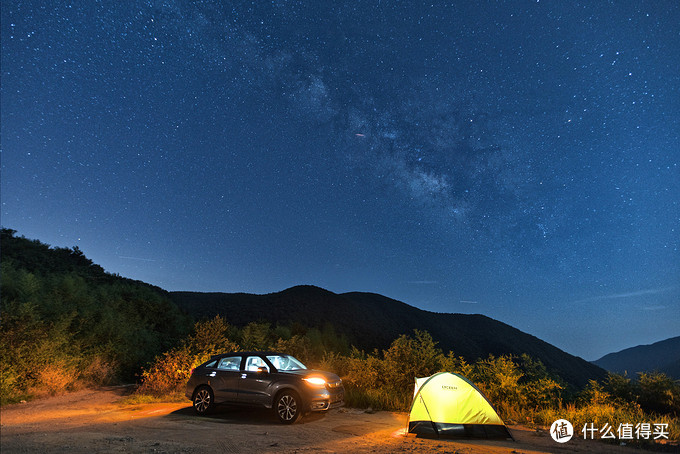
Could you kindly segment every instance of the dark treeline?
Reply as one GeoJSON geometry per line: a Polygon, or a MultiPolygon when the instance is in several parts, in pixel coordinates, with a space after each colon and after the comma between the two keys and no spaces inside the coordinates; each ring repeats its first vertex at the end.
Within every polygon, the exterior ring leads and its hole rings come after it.
{"type": "Polygon", "coordinates": [[[592,379],[600,380],[606,378],[606,370],[565,352],[550,344],[499,321],[479,314],[463,314],[437,313],[423,310],[379,294],[356,292],[337,294],[315,286],[306,285],[293,287],[279,292],[269,294],[170,292],[171,299],[198,320],[219,315],[229,321],[231,325],[243,326],[253,321],[263,321],[273,324],[300,325],[321,329],[330,323],[337,332],[346,336],[350,343],[360,349],[368,351],[388,348],[393,340],[403,334],[421,330],[428,331],[444,351],[454,351],[468,361],[473,362],[490,354],[498,357],[507,355],[514,356],[528,355],[542,362],[551,373],[558,375],[574,390],[583,388],[592,379]]]}

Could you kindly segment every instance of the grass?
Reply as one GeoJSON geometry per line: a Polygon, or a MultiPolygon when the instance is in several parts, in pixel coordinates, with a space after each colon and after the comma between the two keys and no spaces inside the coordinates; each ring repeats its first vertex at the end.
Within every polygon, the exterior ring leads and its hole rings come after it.
{"type": "Polygon", "coordinates": [[[170,393],[163,395],[155,395],[140,393],[133,393],[125,397],[119,401],[119,404],[124,405],[137,405],[142,404],[165,403],[171,402],[172,403],[176,403],[189,402],[183,392],[176,392],[174,393],[170,393]]]}
{"type": "Polygon", "coordinates": [[[667,424],[667,434],[670,441],[680,441],[680,418],[667,415],[658,415],[643,412],[637,405],[618,406],[608,403],[592,403],[578,406],[572,404],[561,408],[549,408],[538,411],[533,415],[535,422],[549,427],[554,420],[565,419],[573,424],[575,436],[584,437],[583,430],[585,426],[599,429],[593,434],[587,434],[588,438],[601,439],[604,432],[605,423],[612,428],[612,432],[617,437],[614,441],[619,442],[624,441],[628,444],[647,448],[660,445],[664,439],[654,440],[655,436],[651,434],[647,440],[636,433],[635,428],[638,424],[650,424],[653,433],[655,424],[667,424]],[[632,440],[621,440],[617,431],[621,425],[632,425],[632,440]]]}

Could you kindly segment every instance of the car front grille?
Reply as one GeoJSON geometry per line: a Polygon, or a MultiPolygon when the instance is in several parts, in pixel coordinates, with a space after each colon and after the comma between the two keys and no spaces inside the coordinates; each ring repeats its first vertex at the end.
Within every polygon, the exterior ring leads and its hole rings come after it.
{"type": "Polygon", "coordinates": [[[333,382],[328,382],[326,385],[329,390],[333,390],[341,387],[342,385],[342,381],[340,380],[333,382]]]}

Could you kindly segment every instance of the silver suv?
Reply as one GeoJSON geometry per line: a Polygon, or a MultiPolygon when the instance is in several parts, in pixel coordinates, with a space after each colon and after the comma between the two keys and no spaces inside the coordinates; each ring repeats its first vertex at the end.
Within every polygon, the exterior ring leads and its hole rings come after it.
{"type": "Polygon", "coordinates": [[[308,369],[298,360],[290,355],[272,352],[233,352],[214,356],[208,361],[193,370],[186,388],[186,397],[192,400],[195,411],[200,415],[209,414],[218,404],[230,404],[256,406],[274,409],[281,423],[291,424],[295,422],[305,413],[312,411],[324,411],[344,405],[344,389],[341,379],[333,373],[308,369]]]}

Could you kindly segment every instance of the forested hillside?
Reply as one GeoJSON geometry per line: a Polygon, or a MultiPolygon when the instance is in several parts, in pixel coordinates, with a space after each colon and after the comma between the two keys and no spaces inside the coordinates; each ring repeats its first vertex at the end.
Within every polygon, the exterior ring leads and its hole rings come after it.
{"type": "Polygon", "coordinates": [[[265,321],[270,323],[297,324],[320,329],[330,324],[340,334],[346,336],[350,343],[367,351],[387,348],[395,338],[416,329],[425,330],[430,333],[444,351],[451,351],[469,361],[485,358],[490,354],[498,356],[507,355],[519,356],[526,354],[546,365],[550,371],[576,387],[583,387],[592,379],[602,379],[607,375],[603,369],[584,360],[564,352],[552,345],[503,323],[482,315],[449,314],[425,311],[378,294],[357,292],[341,294],[336,294],[314,286],[298,286],[279,292],[265,295],[180,292],[170,292],[171,298],[183,309],[197,318],[209,318],[219,314],[234,324],[242,326],[252,321],[265,321]]]}
{"type": "Polygon", "coordinates": [[[140,369],[157,355],[175,345],[191,328],[190,318],[182,313],[161,289],[104,272],[77,248],[52,248],[38,241],[16,236],[14,230],[2,229],[0,246],[2,275],[0,311],[2,315],[0,334],[0,394],[3,400],[60,391],[84,384],[106,383],[116,379],[133,380],[140,369]]]}

